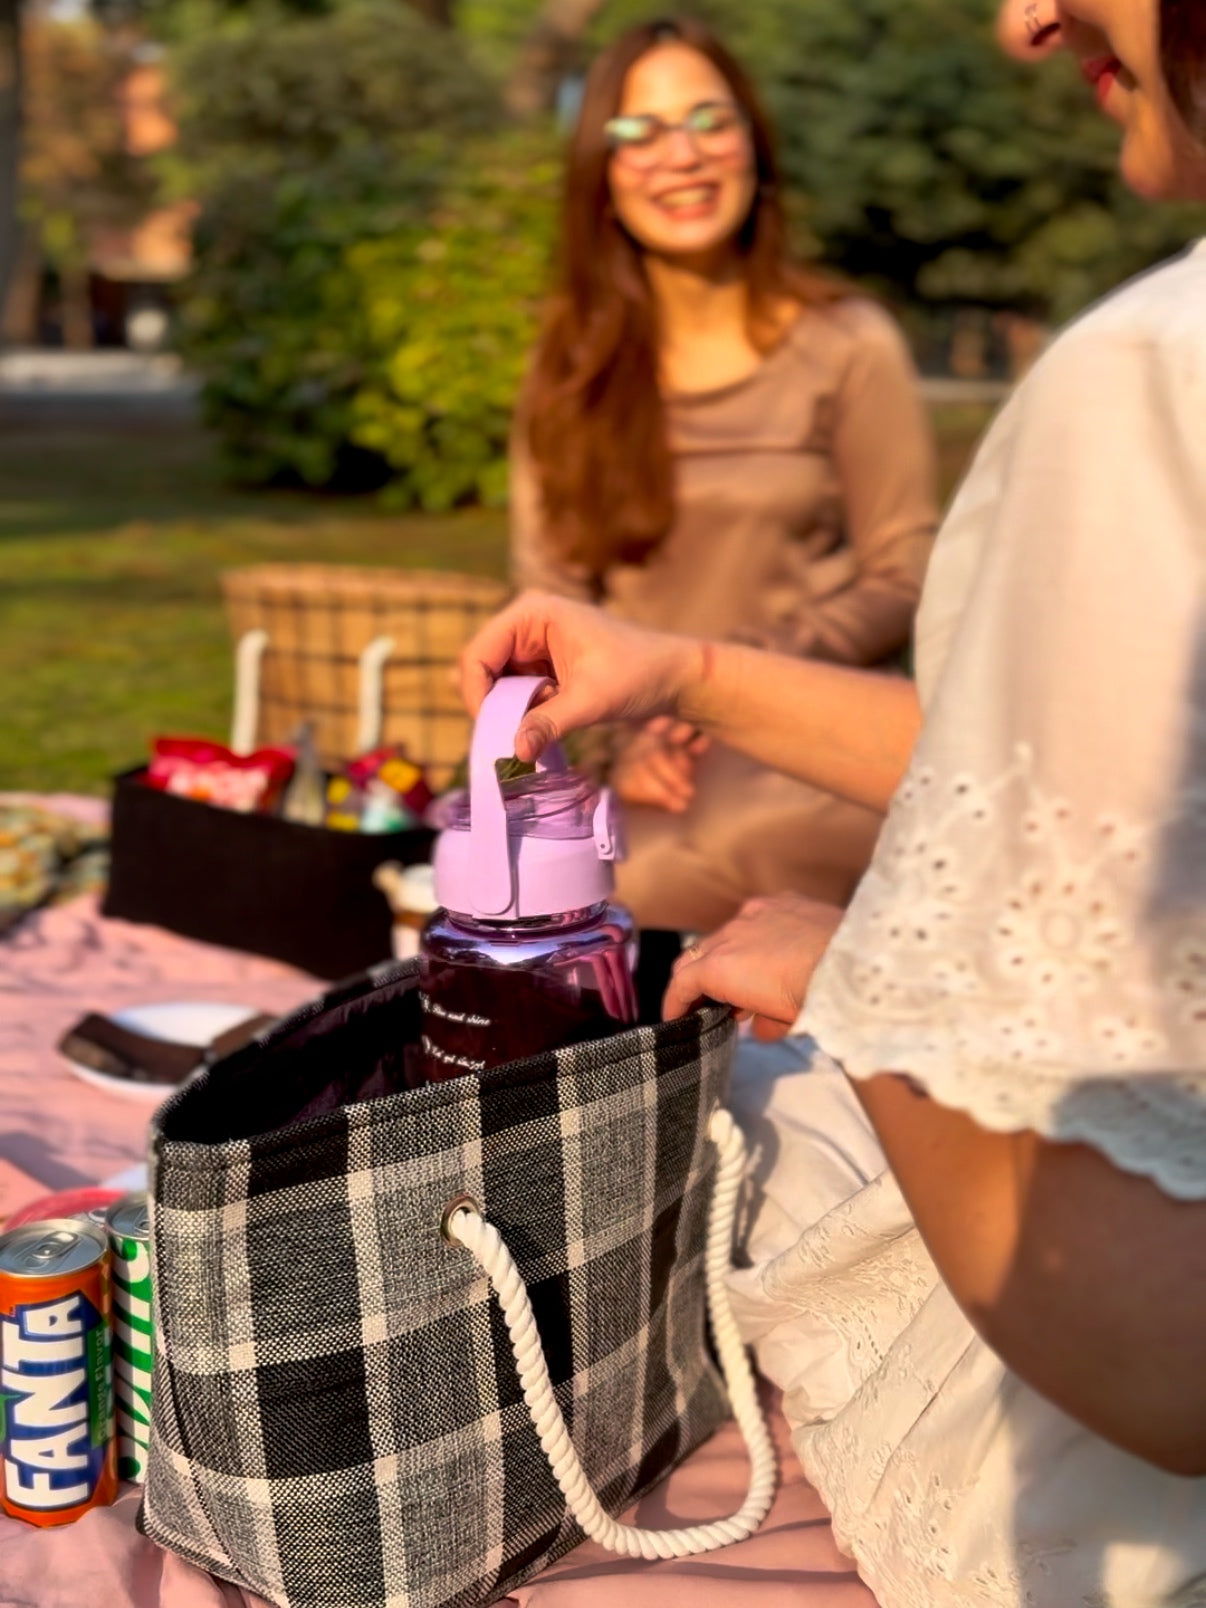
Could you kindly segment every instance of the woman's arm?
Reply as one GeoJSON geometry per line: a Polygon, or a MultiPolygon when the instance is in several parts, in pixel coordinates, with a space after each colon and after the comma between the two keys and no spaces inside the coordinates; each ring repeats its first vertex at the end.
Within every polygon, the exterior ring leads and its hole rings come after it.
{"type": "Polygon", "coordinates": [[[1206,1021],[1200,959],[1206,951],[1206,707],[1201,602],[1206,546],[1206,465],[1197,424],[1206,390],[1206,344],[1185,312],[1206,289],[1201,259],[1191,257],[1113,297],[1057,341],[1002,417],[950,516],[945,540],[967,580],[931,601],[955,614],[911,775],[883,831],[873,875],[865,879],[810,984],[801,1023],[849,1071],[945,1283],[992,1348],[1031,1385],[1091,1429],[1170,1472],[1206,1475],[1206,1021]]]}
{"type": "Polygon", "coordinates": [[[814,615],[817,656],[852,665],[872,665],[898,650],[908,641],[937,524],[936,460],[933,437],[909,351],[895,323],[874,304],[853,301],[840,310],[855,329],[855,345],[836,400],[832,449],[841,492],[847,535],[858,567],[855,583],[819,601],[814,615]]]}
{"type": "Polygon", "coordinates": [[[797,613],[743,638],[762,648],[858,666],[877,664],[901,648],[909,638],[937,523],[936,463],[932,433],[908,349],[892,319],[872,303],[853,299],[829,311],[848,341],[844,370],[833,399],[829,449],[838,485],[847,545],[816,561],[811,596],[801,599],[797,613]]]}
{"type": "Polygon", "coordinates": [[[678,701],[678,716],[715,739],[767,765],[852,802],[885,812],[906,770],[920,728],[921,712],[915,685],[903,676],[797,659],[734,645],[700,644],[696,674],[684,685],[678,701]]]}
{"type": "Polygon", "coordinates": [[[461,656],[463,696],[474,715],[496,678],[505,672],[550,674],[558,684],[551,697],[528,713],[516,734],[516,755],[532,760],[553,740],[600,721],[643,722],[656,715],[672,715],[768,765],[871,808],[884,810],[905,771],[921,721],[915,687],[903,678],[763,653],[758,650],[653,632],[608,617],[602,611],[540,593],[526,593],[484,626],[461,656]]]}
{"type": "MultiPolygon", "coordinates": [[[[1099,1434],[1173,1474],[1206,1475],[1206,1203],[1176,1202],[1146,1179],[1118,1170],[1101,1152],[1083,1144],[1054,1143],[1032,1132],[996,1133],[930,1098],[906,1077],[883,1075],[853,1083],[943,1280],[984,1340],[1030,1385],[1099,1434]]],[[[756,1038],[777,1038],[794,1022],[813,973],[844,913],[794,894],[748,901],[738,916],[688,950],[677,964],[663,1008],[667,1017],[683,1014],[703,997],[727,1001],[752,1018],[756,1038]]]]}
{"type": "Polygon", "coordinates": [[[963,1113],[939,1105],[902,1077],[883,1076],[854,1084],[945,1283],[986,1342],[1029,1384],[1097,1433],[1171,1473],[1206,1476],[1206,1203],[1176,1202],[1147,1180],[1121,1171],[1089,1145],[1054,1143],[1032,1133],[989,1133],[963,1113]]]}

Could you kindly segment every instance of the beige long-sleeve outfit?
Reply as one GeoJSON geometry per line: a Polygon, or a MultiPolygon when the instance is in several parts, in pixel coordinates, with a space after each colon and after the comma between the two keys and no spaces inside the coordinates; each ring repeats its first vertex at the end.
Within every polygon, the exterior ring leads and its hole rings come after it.
{"type": "MultiPolygon", "coordinates": [[[[667,396],[668,424],[676,474],[676,516],[664,543],[641,565],[616,564],[600,580],[556,555],[548,543],[533,471],[520,442],[512,457],[512,557],[515,582],[601,602],[617,616],[658,629],[722,640],[739,639],[788,653],[859,665],[879,663],[899,650],[908,638],[936,522],[933,449],[910,358],[894,322],[873,304],[852,298],[827,308],[805,309],[784,339],[747,378],[708,392],[667,396]]],[[[882,818],[715,745],[698,761],[695,795],[685,815],[639,806],[625,808],[629,856],[619,872],[619,893],[643,925],[709,929],[731,916],[747,896],[792,889],[844,904],[869,861],[882,818]]]]}

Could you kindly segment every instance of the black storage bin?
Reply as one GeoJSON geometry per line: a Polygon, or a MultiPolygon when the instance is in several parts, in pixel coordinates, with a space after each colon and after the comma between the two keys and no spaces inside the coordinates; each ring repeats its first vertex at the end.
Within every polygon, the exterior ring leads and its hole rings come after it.
{"type": "Polygon", "coordinates": [[[428,860],[434,835],[424,828],[377,834],[343,832],[295,823],[270,815],[235,812],[145,786],[145,766],[116,777],[112,809],[110,881],[102,909],[104,915],[159,925],[181,935],[277,959],[327,979],[341,978],[391,957],[393,919],[386,896],[373,885],[372,872],[385,861],[413,864],[428,860]]]}

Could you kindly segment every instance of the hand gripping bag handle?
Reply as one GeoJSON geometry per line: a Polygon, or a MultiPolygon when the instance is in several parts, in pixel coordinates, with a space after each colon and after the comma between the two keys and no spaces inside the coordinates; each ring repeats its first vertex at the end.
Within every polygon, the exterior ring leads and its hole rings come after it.
{"type": "Polygon", "coordinates": [[[746,1499],[729,1518],[677,1529],[649,1530],[619,1523],[604,1511],[574,1449],[551,1384],[537,1328],[524,1282],[497,1230],[483,1218],[469,1197],[459,1197],[445,1210],[443,1228],[446,1239],[469,1250],[489,1280],[506,1322],[526,1404],[549,1465],[572,1514],[587,1537],[613,1552],[647,1559],[684,1557],[711,1551],[748,1537],[757,1529],[771,1507],[776,1483],[775,1454],[758,1399],[752,1370],[734,1318],[726,1284],[738,1193],[744,1171],[746,1152],[743,1137],[729,1113],[719,1109],[710,1120],[709,1136],[720,1154],[710,1214],[705,1262],[709,1318],[731,1404],[750,1457],[751,1475],[746,1499]]]}

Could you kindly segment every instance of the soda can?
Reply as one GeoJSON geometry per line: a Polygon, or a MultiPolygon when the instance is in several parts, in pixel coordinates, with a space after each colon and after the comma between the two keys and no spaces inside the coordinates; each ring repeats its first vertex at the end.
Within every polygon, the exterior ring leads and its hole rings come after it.
{"type": "Polygon", "coordinates": [[[117,1487],[109,1326],[110,1294],[106,1241],[102,1232],[77,1219],[53,1219],[25,1225],[0,1235],[0,1458],[4,1467],[0,1505],[7,1514],[43,1527],[68,1523],[116,1499],[117,1487]]]}
{"type": "Polygon", "coordinates": [[[119,1477],[139,1483],[144,1481],[149,1440],[153,1355],[149,1222],[146,1192],[129,1194],[109,1208],[106,1221],[113,1286],[113,1362],[119,1477]]]}

